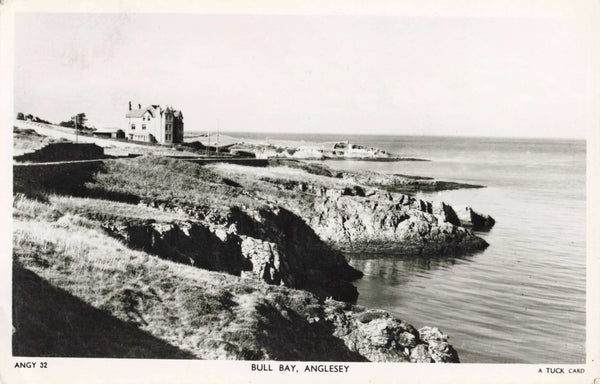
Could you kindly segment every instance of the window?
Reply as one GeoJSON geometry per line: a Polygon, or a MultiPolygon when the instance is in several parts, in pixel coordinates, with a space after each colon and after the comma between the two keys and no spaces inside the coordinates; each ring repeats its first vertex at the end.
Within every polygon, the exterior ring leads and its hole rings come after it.
{"type": "Polygon", "coordinates": [[[135,124],[132,123],[131,125],[131,129],[134,130],[135,130],[136,126],[135,128],[135,124]]]}
{"type": "Polygon", "coordinates": [[[146,124],[142,124],[142,130],[146,130],[146,124]]]}
{"type": "Polygon", "coordinates": [[[170,131],[172,127],[171,124],[167,124],[166,126],[166,130],[169,131],[170,131]]]}

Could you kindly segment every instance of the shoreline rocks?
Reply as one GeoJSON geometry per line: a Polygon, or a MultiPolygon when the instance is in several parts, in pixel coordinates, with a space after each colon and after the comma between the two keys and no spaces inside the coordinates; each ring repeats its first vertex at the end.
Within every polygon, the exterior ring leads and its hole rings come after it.
{"type": "Polygon", "coordinates": [[[446,190],[451,190],[473,188],[485,188],[485,186],[472,184],[453,182],[437,180],[427,177],[414,176],[397,174],[386,174],[375,172],[347,171],[343,171],[340,177],[351,182],[375,188],[379,188],[386,191],[407,194],[413,194],[417,192],[430,192],[446,190]]]}
{"type": "Polygon", "coordinates": [[[491,216],[478,213],[474,211],[470,207],[466,207],[461,209],[456,212],[461,225],[466,228],[470,228],[475,231],[488,231],[495,225],[495,220],[491,216]]]}
{"type": "Polygon", "coordinates": [[[302,192],[316,197],[309,210],[302,208],[290,201],[293,210],[306,221],[322,239],[335,248],[345,252],[390,253],[406,256],[423,256],[436,254],[447,255],[456,255],[485,249],[488,245],[485,241],[474,234],[471,230],[489,230],[495,223],[493,218],[475,213],[471,210],[460,215],[449,205],[443,202],[432,203],[404,194],[377,189],[366,188],[359,185],[352,185],[342,188],[330,188],[312,183],[264,177],[260,179],[274,185],[283,190],[302,192]]]}
{"type": "Polygon", "coordinates": [[[465,253],[485,249],[488,245],[484,240],[476,236],[468,229],[461,227],[458,216],[450,206],[444,203],[434,204],[413,198],[409,196],[378,192],[365,197],[347,195],[343,193],[337,194],[328,192],[325,198],[314,202],[314,216],[305,218],[323,240],[346,252],[392,253],[409,256],[424,256],[436,254],[451,255],[465,253]]]}
{"type": "Polygon", "coordinates": [[[425,327],[418,330],[404,321],[396,318],[385,311],[371,309],[360,312],[360,308],[354,307],[349,310],[331,301],[326,301],[325,306],[326,319],[334,325],[334,335],[342,340],[350,350],[358,353],[371,361],[384,362],[442,363],[460,363],[457,353],[448,341],[448,337],[437,328],[425,327]]]}

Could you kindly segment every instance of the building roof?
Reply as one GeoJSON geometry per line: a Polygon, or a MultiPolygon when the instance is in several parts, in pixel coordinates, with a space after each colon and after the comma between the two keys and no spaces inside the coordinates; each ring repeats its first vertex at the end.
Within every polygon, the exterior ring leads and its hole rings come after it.
{"type": "Polygon", "coordinates": [[[146,112],[150,112],[151,115],[153,115],[151,107],[145,107],[147,108],[139,109],[133,109],[129,111],[126,113],[126,117],[136,118],[143,117],[143,116],[146,112]]]}
{"type": "Polygon", "coordinates": [[[106,127],[104,128],[99,128],[94,131],[94,133],[114,133],[122,129],[114,127],[106,127]]]}
{"type": "MultiPolygon", "coordinates": [[[[154,118],[157,111],[162,114],[163,110],[161,109],[160,105],[151,105],[141,109],[135,109],[129,110],[126,114],[126,118],[138,118],[142,117],[148,111],[154,118]]],[[[165,110],[173,113],[176,118],[183,118],[182,114],[180,110],[175,110],[168,106],[165,110]]]]}

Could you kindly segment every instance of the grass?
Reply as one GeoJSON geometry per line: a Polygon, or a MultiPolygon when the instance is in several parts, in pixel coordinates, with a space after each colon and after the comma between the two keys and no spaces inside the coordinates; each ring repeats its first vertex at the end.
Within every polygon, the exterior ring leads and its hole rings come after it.
{"type": "Polygon", "coordinates": [[[36,150],[41,148],[47,144],[55,142],[65,141],[67,140],[56,140],[43,135],[38,134],[35,130],[31,129],[21,129],[17,127],[13,127],[13,155],[20,155],[28,152],[32,152],[36,150]]]}
{"type": "Polygon", "coordinates": [[[345,180],[334,178],[324,175],[319,175],[311,173],[304,169],[295,167],[290,167],[286,165],[265,167],[254,167],[232,164],[221,163],[207,166],[206,167],[222,177],[226,177],[234,179],[241,184],[245,186],[250,186],[258,180],[262,178],[268,178],[295,181],[323,186],[329,188],[337,188],[342,189],[352,184],[345,180]]]}
{"type": "Polygon", "coordinates": [[[139,197],[142,202],[161,204],[177,207],[186,206],[190,207],[207,206],[215,208],[227,208],[231,206],[250,206],[257,207],[263,205],[243,190],[201,165],[183,160],[161,157],[145,156],[137,158],[106,161],[106,166],[104,171],[97,174],[94,181],[86,184],[89,194],[98,197],[111,199],[112,194],[130,195],[139,197]]]}
{"type": "Polygon", "coordinates": [[[279,204],[304,217],[311,214],[315,195],[296,190],[284,190],[270,180],[290,180],[333,188],[343,188],[349,186],[345,180],[312,174],[301,168],[290,168],[286,166],[256,167],[222,163],[218,164],[202,165],[183,160],[159,157],[146,156],[133,159],[108,160],[103,171],[97,173],[93,181],[86,183],[86,194],[100,199],[114,200],[123,195],[125,201],[134,202],[138,201],[154,206],[163,206],[171,210],[180,210],[191,214],[200,213],[202,217],[208,214],[225,217],[232,207],[259,210],[272,203],[279,204]]]}
{"type": "MultiPolygon", "coordinates": [[[[184,279],[185,275],[190,273],[144,253],[129,250],[122,244],[98,231],[75,225],[65,227],[59,223],[34,222],[22,223],[16,222],[14,237],[14,257],[18,264],[33,271],[51,284],[64,290],[94,307],[107,311],[122,321],[135,323],[138,327],[165,341],[192,353],[197,357],[206,357],[202,351],[201,340],[210,339],[211,327],[201,327],[210,324],[215,327],[221,328],[231,321],[231,311],[225,308],[220,298],[227,284],[219,284],[213,287],[198,283],[203,271],[195,272],[196,279],[184,279]],[[189,310],[196,305],[197,311],[189,310]]],[[[225,280],[223,276],[214,276],[214,280],[225,280]]]]}
{"type": "Polygon", "coordinates": [[[269,162],[271,166],[286,166],[290,168],[295,168],[300,169],[306,172],[311,174],[329,177],[333,177],[337,178],[341,177],[341,172],[335,170],[323,164],[307,162],[291,159],[270,159],[269,162]]]}
{"type": "MultiPolygon", "coordinates": [[[[66,204],[62,198],[50,197],[49,202],[33,201],[21,196],[16,199],[13,241],[13,258],[16,268],[31,271],[43,281],[73,299],[65,302],[83,303],[107,314],[126,325],[124,332],[132,325],[137,329],[191,357],[210,359],[261,359],[306,358],[310,356],[335,359],[358,359],[331,335],[331,330],[324,325],[309,323],[308,318],[323,316],[322,303],[310,293],[269,285],[262,282],[204,270],[167,261],[146,253],[129,249],[122,243],[99,230],[92,220],[69,212],[59,217],[54,203],[66,204]]],[[[114,350],[114,344],[106,345],[105,356],[120,357],[135,354],[135,344],[132,351],[114,350]]],[[[44,297],[31,297],[31,292],[28,301],[15,303],[22,308],[41,301],[44,297]]],[[[103,355],[97,340],[88,340],[98,354],[103,355]]],[[[52,328],[43,318],[37,318],[36,323],[52,328]]],[[[35,350],[35,344],[21,333],[21,340],[28,340],[35,350]]],[[[62,308],[67,313],[76,312],[74,308],[62,308]]],[[[39,345],[47,345],[42,340],[39,345]]]]}
{"type": "Polygon", "coordinates": [[[62,289],[52,285],[31,271],[18,266],[13,269],[13,325],[16,331],[13,335],[13,356],[102,357],[106,356],[136,358],[193,358],[193,355],[167,343],[138,328],[133,324],[122,321],[114,317],[108,312],[93,307],[62,289]]]}
{"type": "Polygon", "coordinates": [[[49,194],[38,196],[38,199],[32,199],[21,193],[16,193],[13,199],[13,217],[25,220],[32,220],[55,221],[66,216],[72,217],[79,216],[84,219],[99,221],[115,218],[125,218],[129,220],[168,222],[179,220],[189,220],[188,216],[182,213],[172,212],[166,212],[158,209],[108,200],[49,194]]]}

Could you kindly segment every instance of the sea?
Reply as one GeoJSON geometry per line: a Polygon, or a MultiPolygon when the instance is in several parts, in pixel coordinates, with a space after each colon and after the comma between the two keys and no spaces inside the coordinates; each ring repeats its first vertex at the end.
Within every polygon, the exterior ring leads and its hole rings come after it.
{"type": "Polygon", "coordinates": [[[470,206],[475,211],[490,215],[497,221],[491,231],[476,233],[490,244],[484,251],[459,257],[395,257],[391,255],[349,255],[349,263],[364,273],[364,277],[354,283],[360,293],[357,304],[387,310],[417,327],[436,326],[448,335],[462,363],[586,363],[586,140],[410,136],[273,134],[254,134],[242,133],[243,137],[322,142],[345,140],[358,144],[383,149],[399,156],[426,159],[431,161],[374,162],[370,161],[328,160],[324,162],[334,168],[431,177],[441,180],[485,185],[481,188],[418,194],[418,198],[431,201],[444,201],[456,207],[470,206]]]}

